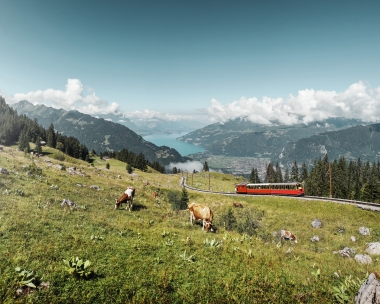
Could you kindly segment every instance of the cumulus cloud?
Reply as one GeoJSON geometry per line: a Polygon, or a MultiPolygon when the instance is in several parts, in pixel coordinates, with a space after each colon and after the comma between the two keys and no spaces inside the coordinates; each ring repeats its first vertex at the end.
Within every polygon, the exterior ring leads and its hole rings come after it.
{"type": "Polygon", "coordinates": [[[10,97],[11,102],[17,102],[21,100],[27,100],[34,104],[43,104],[57,108],[62,108],[68,110],[77,110],[83,113],[90,114],[97,114],[114,113],[120,111],[120,106],[114,102],[110,104],[105,100],[100,99],[91,88],[86,87],[86,90],[79,79],[68,79],[64,92],[63,90],[50,89],[33,91],[28,93],[18,93],[10,97]],[[84,93],[88,92],[88,94],[84,93]]]}
{"type": "Polygon", "coordinates": [[[297,123],[309,123],[313,121],[325,119],[329,117],[342,117],[360,119],[367,121],[376,121],[380,119],[380,87],[373,89],[360,81],[351,85],[345,90],[339,93],[332,91],[315,90],[311,89],[300,90],[296,96],[289,95],[287,99],[264,97],[260,100],[255,97],[249,98],[243,97],[236,101],[223,105],[215,99],[211,100],[211,105],[207,110],[213,121],[218,121],[222,122],[232,119],[244,117],[253,122],[264,124],[270,124],[274,121],[289,125],[297,123]]]}

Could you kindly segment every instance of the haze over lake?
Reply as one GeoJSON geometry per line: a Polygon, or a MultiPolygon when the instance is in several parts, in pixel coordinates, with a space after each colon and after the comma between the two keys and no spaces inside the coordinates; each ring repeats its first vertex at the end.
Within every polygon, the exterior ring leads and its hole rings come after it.
{"type": "Polygon", "coordinates": [[[164,134],[158,134],[148,135],[143,137],[144,139],[153,143],[158,146],[164,146],[164,145],[175,149],[183,156],[185,156],[199,152],[203,152],[205,149],[202,147],[187,143],[182,141],[176,140],[176,138],[178,138],[187,134],[187,132],[182,132],[184,133],[164,134]]]}

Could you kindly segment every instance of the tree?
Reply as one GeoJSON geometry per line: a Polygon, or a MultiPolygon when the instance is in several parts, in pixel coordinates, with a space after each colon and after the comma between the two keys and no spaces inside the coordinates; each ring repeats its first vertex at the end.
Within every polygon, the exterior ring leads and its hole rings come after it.
{"type": "Polygon", "coordinates": [[[208,172],[209,171],[209,167],[207,161],[205,161],[203,167],[203,171],[208,172]]]}
{"type": "Polygon", "coordinates": [[[110,169],[110,165],[107,161],[106,165],[106,169],[110,169]]]}
{"type": "Polygon", "coordinates": [[[35,152],[39,154],[41,154],[42,153],[41,140],[40,136],[38,136],[36,141],[35,144],[35,152]]]}
{"type": "Polygon", "coordinates": [[[185,187],[183,187],[182,190],[181,197],[181,201],[180,210],[184,210],[188,208],[188,204],[189,200],[188,193],[185,187]]]}
{"type": "Polygon", "coordinates": [[[27,149],[28,152],[30,149],[28,134],[28,132],[24,129],[22,129],[22,130],[19,137],[18,143],[18,147],[21,151],[25,151],[27,149]]]}
{"type": "Polygon", "coordinates": [[[177,167],[173,167],[172,173],[175,174],[179,173],[178,172],[177,167]]]}
{"type": "Polygon", "coordinates": [[[277,183],[281,183],[283,182],[283,178],[281,169],[277,161],[276,165],[275,174],[275,182],[277,183]]]}
{"type": "Polygon", "coordinates": [[[299,177],[300,181],[305,182],[308,177],[308,169],[306,164],[305,161],[302,165],[301,170],[299,177]]]}
{"type": "Polygon", "coordinates": [[[249,180],[252,183],[260,183],[260,180],[258,174],[258,170],[254,168],[253,168],[251,172],[251,174],[249,180]]]}
{"type": "Polygon", "coordinates": [[[268,183],[274,183],[275,181],[276,172],[275,171],[273,167],[273,164],[271,163],[270,162],[267,166],[266,171],[266,175],[264,181],[268,183]]]}
{"type": "Polygon", "coordinates": [[[47,131],[47,145],[54,148],[56,147],[56,136],[52,122],[47,131]]]}
{"type": "Polygon", "coordinates": [[[133,167],[129,164],[127,164],[126,169],[128,173],[128,174],[132,174],[133,170],[133,167]]]}
{"type": "Polygon", "coordinates": [[[284,182],[289,182],[290,180],[289,172],[289,168],[287,166],[285,169],[284,178],[284,182]]]}
{"type": "Polygon", "coordinates": [[[297,161],[295,161],[292,167],[290,175],[290,180],[295,182],[299,180],[299,177],[298,166],[296,162],[297,161]]]}

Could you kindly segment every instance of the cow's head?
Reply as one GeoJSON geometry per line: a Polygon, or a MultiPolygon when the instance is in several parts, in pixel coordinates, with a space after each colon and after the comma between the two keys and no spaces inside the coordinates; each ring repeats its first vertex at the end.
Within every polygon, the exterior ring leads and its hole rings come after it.
{"type": "Polygon", "coordinates": [[[206,222],[205,224],[205,228],[206,232],[214,232],[214,225],[210,222],[206,222]]]}

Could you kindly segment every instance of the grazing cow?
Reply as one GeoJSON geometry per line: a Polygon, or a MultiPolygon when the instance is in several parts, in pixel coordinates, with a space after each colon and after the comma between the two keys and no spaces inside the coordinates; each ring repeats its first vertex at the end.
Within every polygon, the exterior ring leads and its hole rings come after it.
{"type": "Polygon", "coordinates": [[[203,223],[202,228],[203,231],[205,228],[207,233],[209,230],[214,231],[212,222],[213,218],[213,214],[210,208],[207,206],[200,204],[193,203],[189,205],[188,209],[190,212],[190,221],[193,226],[193,221],[200,219],[203,223]]]}
{"type": "Polygon", "coordinates": [[[234,202],[233,205],[234,207],[239,208],[243,208],[243,205],[242,204],[238,202],[234,202]]]}
{"type": "Polygon", "coordinates": [[[152,193],[152,197],[156,199],[158,196],[158,195],[157,191],[155,191],[152,193]]]}
{"type": "Polygon", "coordinates": [[[118,209],[120,205],[120,208],[123,202],[124,202],[127,204],[126,209],[127,210],[131,211],[133,206],[133,198],[135,194],[135,188],[131,187],[129,187],[119,199],[115,199],[116,203],[115,204],[115,209],[118,209]]]}
{"type": "Polygon", "coordinates": [[[286,239],[284,240],[292,240],[296,243],[297,243],[297,239],[294,234],[289,231],[285,230],[281,230],[280,233],[280,239],[282,240],[286,239]]]}

